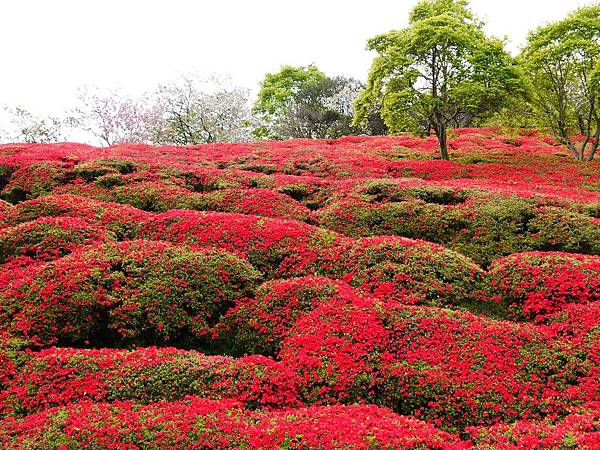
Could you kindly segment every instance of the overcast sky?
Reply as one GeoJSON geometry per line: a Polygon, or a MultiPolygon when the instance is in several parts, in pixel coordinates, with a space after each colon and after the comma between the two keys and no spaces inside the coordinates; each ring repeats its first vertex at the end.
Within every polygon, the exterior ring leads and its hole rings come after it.
{"type": "MultiPolygon", "coordinates": [[[[231,75],[235,83],[255,90],[265,73],[276,71],[283,64],[302,65],[314,63],[329,75],[346,74],[365,80],[373,55],[365,50],[366,40],[374,35],[406,26],[408,13],[416,0],[304,0],[295,2],[279,0],[222,0],[216,1],[166,0],[0,0],[0,39],[3,64],[0,73],[0,105],[21,105],[37,113],[53,113],[70,106],[79,85],[94,85],[103,88],[119,87],[133,94],[152,88],[158,83],[175,79],[178,74],[195,71],[208,75],[212,73],[231,75]]],[[[476,14],[488,23],[488,33],[509,38],[509,50],[515,53],[523,43],[529,30],[549,21],[560,19],[569,11],[591,1],[567,0],[472,0],[471,5],[476,14]]]]}

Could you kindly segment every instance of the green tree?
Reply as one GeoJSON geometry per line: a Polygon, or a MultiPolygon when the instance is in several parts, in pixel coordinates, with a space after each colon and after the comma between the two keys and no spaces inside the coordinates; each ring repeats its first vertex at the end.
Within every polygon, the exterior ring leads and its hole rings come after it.
{"type": "Polygon", "coordinates": [[[383,120],[392,133],[407,131],[418,133],[429,133],[433,130],[438,139],[442,159],[449,159],[447,144],[447,131],[449,127],[466,126],[476,119],[480,120],[500,109],[510,97],[524,92],[522,77],[511,56],[504,50],[502,41],[485,36],[482,22],[475,18],[464,0],[429,0],[418,3],[410,14],[408,27],[399,31],[393,31],[374,37],[368,41],[368,49],[377,51],[378,55],[373,62],[366,86],[356,103],[355,125],[364,123],[374,110],[380,109],[383,120]]]}
{"type": "Polygon", "coordinates": [[[328,77],[314,65],[303,67],[284,66],[276,74],[267,74],[262,83],[253,111],[263,124],[254,130],[255,136],[281,139],[298,137],[315,138],[333,138],[352,133],[353,129],[351,125],[354,101],[363,87],[359,81],[346,77],[328,77]]]}
{"type": "Polygon", "coordinates": [[[532,86],[532,103],[541,121],[554,135],[562,143],[567,146],[577,160],[592,160],[597,150],[600,130],[600,5],[579,8],[562,20],[539,28],[529,35],[527,44],[519,59],[532,86]],[[583,138],[579,143],[571,136],[581,134],[583,138]]]}

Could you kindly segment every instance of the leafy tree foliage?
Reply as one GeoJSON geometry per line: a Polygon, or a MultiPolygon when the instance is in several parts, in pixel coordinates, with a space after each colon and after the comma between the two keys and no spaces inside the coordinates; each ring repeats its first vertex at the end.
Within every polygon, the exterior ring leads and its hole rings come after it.
{"type": "Polygon", "coordinates": [[[353,113],[353,103],[362,87],[360,81],[347,77],[328,77],[314,65],[303,67],[284,66],[276,74],[267,74],[261,84],[261,88],[253,110],[263,123],[255,131],[255,136],[281,139],[298,137],[313,138],[332,138],[354,133],[351,124],[353,113]]]}
{"type": "Polygon", "coordinates": [[[447,128],[454,126],[466,126],[476,118],[484,117],[501,108],[510,96],[523,91],[521,77],[510,55],[504,50],[502,41],[485,36],[482,23],[474,17],[465,0],[425,0],[417,4],[411,13],[408,27],[399,31],[393,31],[374,37],[368,41],[368,48],[379,53],[372,65],[366,87],[357,101],[355,123],[359,124],[368,121],[369,115],[380,107],[383,120],[392,133],[406,131],[421,133],[434,132],[438,139],[442,157],[448,160],[447,139],[447,128]]]}
{"type": "Polygon", "coordinates": [[[600,5],[579,8],[563,20],[539,28],[529,35],[528,43],[520,56],[520,61],[524,68],[532,87],[532,102],[543,124],[552,131],[556,138],[568,147],[577,160],[592,160],[597,150],[600,131],[600,5]],[[571,137],[577,134],[582,135],[583,139],[579,143],[571,137]]]}

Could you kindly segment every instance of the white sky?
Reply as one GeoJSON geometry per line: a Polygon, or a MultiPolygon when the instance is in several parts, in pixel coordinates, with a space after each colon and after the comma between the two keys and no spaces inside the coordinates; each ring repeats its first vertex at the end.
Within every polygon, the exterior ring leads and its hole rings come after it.
{"type": "MultiPolygon", "coordinates": [[[[374,35],[406,26],[408,12],[417,0],[306,0],[294,2],[279,0],[222,0],[218,1],[164,0],[0,0],[0,48],[2,63],[0,70],[0,105],[21,105],[37,113],[56,113],[72,104],[77,87],[85,84],[108,88],[118,87],[129,93],[135,94],[154,87],[157,83],[172,80],[182,73],[196,71],[206,75],[214,73],[231,75],[235,83],[255,90],[265,73],[277,71],[283,64],[302,65],[314,63],[328,75],[346,74],[365,80],[373,55],[365,50],[366,40],[374,35]]],[[[471,9],[488,23],[488,33],[509,38],[511,51],[516,52],[523,43],[529,30],[549,21],[560,19],[569,11],[591,1],[579,0],[471,0],[471,9]]]]}

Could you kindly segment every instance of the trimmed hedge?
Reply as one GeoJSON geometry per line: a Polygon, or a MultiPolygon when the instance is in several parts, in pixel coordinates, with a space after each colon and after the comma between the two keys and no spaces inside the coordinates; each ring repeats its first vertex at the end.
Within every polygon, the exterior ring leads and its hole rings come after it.
{"type": "Polygon", "coordinates": [[[385,301],[393,300],[411,304],[423,304],[435,306],[481,308],[487,305],[480,300],[485,272],[470,259],[458,253],[433,243],[394,236],[383,236],[354,240],[340,248],[337,257],[338,264],[332,269],[332,274],[353,286],[358,287],[385,301]]]}
{"type": "Polygon", "coordinates": [[[409,414],[429,421],[447,430],[456,431],[475,425],[490,425],[498,422],[557,415],[566,410],[566,406],[584,403],[591,392],[586,388],[576,389],[577,384],[582,377],[594,375],[586,356],[563,345],[558,345],[542,330],[510,322],[492,320],[469,313],[435,308],[384,304],[365,300],[352,302],[330,301],[299,319],[284,341],[280,356],[283,363],[297,373],[298,391],[303,402],[320,404],[338,401],[345,403],[365,402],[387,406],[401,414],[409,414]]]}
{"type": "Polygon", "coordinates": [[[501,302],[512,318],[519,320],[543,320],[547,315],[560,311],[567,303],[587,303],[600,300],[600,257],[578,254],[555,252],[526,252],[512,255],[496,261],[490,266],[487,277],[489,287],[495,301],[501,302]]]}
{"type": "Polygon", "coordinates": [[[260,274],[247,263],[231,254],[218,250],[177,247],[167,243],[141,240],[106,244],[90,249],[85,249],[39,267],[33,271],[26,270],[16,274],[14,281],[0,291],[3,328],[34,340],[41,345],[63,344],[93,345],[152,344],[202,338],[210,334],[210,330],[233,303],[253,290],[260,274]]]}
{"type": "Polygon", "coordinates": [[[337,262],[333,259],[339,246],[349,239],[331,231],[294,221],[231,213],[188,211],[179,211],[175,210],[157,215],[149,220],[140,230],[140,237],[155,239],[165,238],[173,242],[215,246],[247,258],[251,264],[263,273],[266,278],[284,278],[310,274],[321,275],[328,273],[337,262]]]}
{"type": "Polygon", "coordinates": [[[232,308],[228,312],[224,320],[219,324],[218,331],[220,338],[228,350],[236,354],[255,353],[274,355],[278,353],[281,343],[288,331],[300,317],[314,309],[319,305],[333,299],[346,298],[352,298],[357,296],[354,289],[345,283],[322,277],[309,276],[289,279],[268,281],[259,286],[252,298],[243,298],[232,308]]]}
{"type": "Polygon", "coordinates": [[[141,405],[128,402],[102,403],[83,403],[49,410],[20,419],[8,418],[0,422],[0,444],[7,449],[27,448],[32,450],[54,448],[62,450],[73,449],[122,448],[131,449],[197,448],[216,449],[262,448],[269,449],[296,449],[319,448],[328,449],[351,448],[359,449],[376,448],[429,449],[436,450],[469,448],[468,443],[462,441],[455,435],[443,432],[428,424],[412,418],[397,415],[386,409],[373,406],[342,406],[312,407],[293,410],[252,412],[244,409],[234,401],[213,401],[196,397],[190,397],[182,401],[141,405]]]}
{"type": "Polygon", "coordinates": [[[52,260],[66,255],[78,248],[86,246],[96,245],[115,240],[114,235],[105,229],[89,223],[83,219],[71,217],[41,217],[33,221],[22,223],[13,227],[0,229],[0,264],[19,256],[26,256],[38,260],[52,260]]]}

